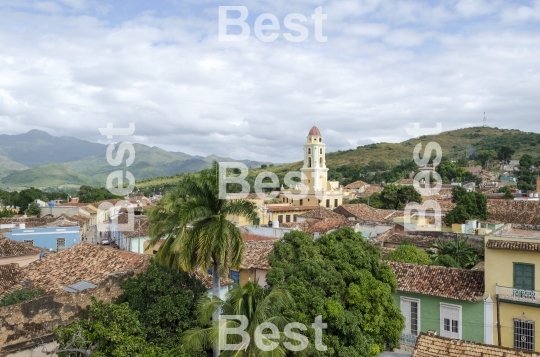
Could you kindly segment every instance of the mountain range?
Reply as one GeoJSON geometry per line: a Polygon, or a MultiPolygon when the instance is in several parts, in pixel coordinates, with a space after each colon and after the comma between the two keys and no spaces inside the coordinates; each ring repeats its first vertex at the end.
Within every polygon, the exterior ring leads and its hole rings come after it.
{"type": "MultiPolygon", "coordinates": [[[[135,160],[133,164],[126,168],[124,159],[121,165],[114,167],[107,162],[106,155],[107,145],[65,136],[57,137],[40,130],[32,130],[26,133],[15,135],[0,135],[0,188],[6,190],[19,190],[25,188],[34,187],[44,189],[75,187],[82,185],[104,186],[108,175],[115,170],[128,169],[135,177],[136,181],[154,177],[167,176],[189,172],[195,172],[210,167],[212,160],[225,161],[232,161],[233,159],[210,155],[205,157],[189,155],[181,152],[169,152],[159,148],[135,143],[135,160]]],[[[263,162],[247,160],[236,160],[244,163],[249,167],[259,167],[263,162]]]]}

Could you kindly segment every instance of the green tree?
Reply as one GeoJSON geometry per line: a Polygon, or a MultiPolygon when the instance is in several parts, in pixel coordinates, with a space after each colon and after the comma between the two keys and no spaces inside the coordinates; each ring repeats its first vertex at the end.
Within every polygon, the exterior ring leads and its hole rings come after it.
{"type": "Polygon", "coordinates": [[[289,305],[283,315],[289,320],[302,323],[308,327],[306,333],[310,342],[314,341],[314,330],[310,327],[316,317],[321,316],[324,323],[329,324],[322,337],[323,342],[329,349],[324,352],[316,350],[312,342],[302,355],[309,356],[374,356],[387,347],[392,348],[397,347],[404,325],[404,318],[395,303],[391,293],[395,291],[397,284],[395,276],[389,266],[381,261],[380,249],[372,245],[359,234],[347,227],[315,239],[303,232],[295,231],[286,234],[283,239],[275,243],[274,250],[269,259],[271,267],[267,274],[267,282],[274,288],[286,288],[294,298],[296,303],[289,305]]]}
{"type": "Polygon", "coordinates": [[[382,203],[382,208],[389,209],[402,210],[408,203],[413,202],[422,203],[422,197],[418,191],[414,187],[410,185],[399,185],[389,184],[384,186],[384,188],[380,195],[380,199],[382,203]]]}
{"type": "MultiPolygon", "coordinates": [[[[215,297],[204,296],[199,303],[199,314],[202,322],[210,326],[206,328],[193,329],[185,332],[183,336],[183,342],[186,347],[197,350],[210,348],[218,343],[219,327],[218,321],[209,322],[216,313],[223,315],[240,315],[246,317],[248,324],[245,330],[250,338],[250,342],[237,351],[223,351],[220,356],[254,357],[271,356],[285,356],[286,352],[283,343],[287,341],[281,333],[279,339],[279,345],[274,351],[262,351],[255,343],[257,327],[264,323],[273,323],[281,332],[288,322],[282,315],[282,311],[293,303],[293,299],[287,291],[279,288],[270,289],[264,289],[256,282],[248,282],[242,286],[236,285],[230,292],[225,301],[215,297]]],[[[229,335],[227,343],[232,344],[238,344],[243,341],[240,335],[229,335]]],[[[226,324],[227,328],[240,328],[240,320],[227,320],[226,324]]],[[[268,345],[273,342],[263,335],[259,335],[264,344],[268,345]]]]}
{"type": "Polygon", "coordinates": [[[520,168],[522,168],[530,170],[533,165],[534,165],[534,158],[529,154],[523,154],[519,161],[520,168]]]}
{"type": "Polygon", "coordinates": [[[497,157],[497,152],[493,150],[480,150],[476,152],[476,154],[477,160],[482,167],[486,167],[486,164],[490,161],[494,161],[497,157]]]}
{"type": "Polygon", "coordinates": [[[92,357],[103,357],[160,356],[159,351],[154,345],[146,343],[144,331],[142,325],[137,318],[137,313],[129,309],[128,304],[105,304],[92,297],[92,303],[87,309],[88,319],[79,319],[64,327],[60,327],[55,330],[59,345],[59,351],[64,351],[57,354],[61,357],[79,357],[88,356],[83,351],[91,351],[92,357]]]}
{"type": "Polygon", "coordinates": [[[504,187],[500,187],[498,190],[499,193],[504,193],[504,198],[507,199],[514,199],[514,195],[511,193],[511,189],[510,186],[502,186],[504,187]]]}
{"type": "Polygon", "coordinates": [[[530,190],[536,190],[536,177],[539,176],[530,169],[534,164],[534,158],[528,154],[524,154],[520,160],[520,168],[518,174],[518,180],[517,187],[520,189],[525,191],[530,190]]]}
{"type": "Polygon", "coordinates": [[[512,156],[515,152],[516,151],[509,146],[505,145],[506,146],[501,146],[497,151],[497,158],[502,161],[504,162],[508,162],[512,157],[512,156]]]}
{"type": "Polygon", "coordinates": [[[445,224],[449,226],[455,223],[463,224],[467,219],[477,219],[486,220],[489,216],[489,212],[487,206],[487,196],[480,192],[467,192],[467,190],[461,187],[457,186],[452,188],[452,202],[456,203],[456,207],[447,213],[443,219],[445,224]]]}
{"type": "Polygon", "coordinates": [[[450,267],[459,268],[460,266],[459,265],[452,256],[445,254],[441,255],[438,255],[434,256],[433,261],[433,265],[439,266],[450,267]]]}
{"type": "Polygon", "coordinates": [[[35,216],[40,217],[41,215],[41,211],[38,205],[34,202],[32,202],[28,207],[28,208],[25,212],[26,215],[29,216],[35,216]]]}
{"type": "Polygon", "coordinates": [[[478,263],[479,259],[478,251],[469,243],[467,238],[460,236],[452,240],[446,241],[438,240],[429,251],[431,259],[435,262],[441,262],[441,260],[449,262],[448,258],[441,258],[446,255],[450,257],[462,268],[471,268],[478,263]]]}
{"type": "Polygon", "coordinates": [[[129,304],[130,309],[138,313],[138,318],[146,335],[146,340],[169,350],[176,348],[180,345],[179,337],[182,331],[199,326],[196,311],[196,303],[201,297],[206,296],[206,289],[201,282],[192,275],[169,268],[152,261],[146,272],[140,274],[135,277],[126,279],[121,285],[123,292],[114,303],[120,304],[125,302],[129,304]]]}
{"type": "Polygon", "coordinates": [[[444,182],[449,182],[453,180],[458,181],[462,181],[467,171],[462,167],[459,166],[455,163],[448,161],[444,161],[439,164],[436,168],[436,170],[439,174],[444,182]]]}
{"type": "Polygon", "coordinates": [[[428,265],[431,263],[431,259],[425,251],[418,248],[412,245],[406,244],[402,244],[396,249],[388,254],[387,260],[392,261],[422,265],[428,265]]]}

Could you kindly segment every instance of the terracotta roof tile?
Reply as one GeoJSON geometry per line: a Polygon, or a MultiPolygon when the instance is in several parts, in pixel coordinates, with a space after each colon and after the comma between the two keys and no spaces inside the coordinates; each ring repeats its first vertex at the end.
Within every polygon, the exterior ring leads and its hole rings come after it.
{"type": "Polygon", "coordinates": [[[361,180],[357,180],[357,181],[351,183],[345,186],[344,189],[357,189],[361,188],[365,186],[369,186],[370,185],[361,180]]]}
{"type": "MultiPolygon", "coordinates": [[[[194,273],[195,277],[200,280],[207,289],[211,289],[212,287],[212,275],[209,274],[205,272],[203,272],[199,270],[194,273]]],[[[234,283],[234,281],[228,278],[220,277],[220,282],[221,286],[230,285],[234,283]]]]}
{"type": "Polygon", "coordinates": [[[359,197],[368,197],[374,194],[375,193],[380,193],[383,191],[383,187],[379,185],[371,185],[367,187],[364,192],[358,194],[359,197]]]}
{"type": "Polygon", "coordinates": [[[485,248],[492,249],[504,249],[508,250],[529,251],[535,251],[540,252],[540,243],[522,242],[518,241],[502,240],[492,240],[488,240],[485,248]]]}
{"type": "Polygon", "coordinates": [[[22,274],[18,264],[14,263],[10,264],[0,265],[0,296],[10,289],[12,288],[12,286],[23,280],[23,274],[22,274]]]}
{"type": "Polygon", "coordinates": [[[318,208],[320,206],[268,206],[268,212],[278,212],[301,211],[299,212],[313,210],[318,208]]]}
{"type": "Polygon", "coordinates": [[[540,201],[525,201],[503,200],[488,200],[488,208],[490,215],[490,219],[496,220],[507,223],[528,224],[533,224],[537,225],[540,224],[540,201]]]}
{"type": "Polygon", "coordinates": [[[41,252],[47,252],[46,250],[26,243],[20,242],[5,238],[0,235],[0,258],[5,258],[9,257],[30,255],[37,254],[41,252]]]}
{"type": "Polygon", "coordinates": [[[400,245],[406,242],[417,247],[422,248],[430,248],[436,242],[436,238],[432,237],[417,235],[411,235],[395,233],[386,238],[383,243],[384,244],[388,243],[400,245]]]}
{"type": "Polygon", "coordinates": [[[277,239],[272,237],[266,236],[264,236],[252,234],[247,233],[249,234],[242,234],[242,239],[243,237],[244,241],[266,241],[270,240],[274,241],[277,239]]]}
{"type": "Polygon", "coordinates": [[[342,217],[337,219],[335,218],[329,218],[314,222],[311,223],[308,227],[303,230],[308,233],[313,233],[317,232],[321,234],[326,233],[331,230],[336,229],[343,227],[351,226],[357,223],[353,221],[347,220],[342,217]]]}
{"type": "Polygon", "coordinates": [[[453,339],[421,333],[418,338],[413,352],[412,357],[497,357],[540,357],[540,353],[520,350],[484,344],[453,339]]]}
{"type": "Polygon", "coordinates": [[[429,295],[467,301],[482,301],[484,292],[484,272],[461,269],[436,266],[419,265],[387,261],[397,277],[399,291],[429,295]]]}
{"type": "Polygon", "coordinates": [[[245,244],[244,257],[241,266],[242,269],[248,269],[252,268],[269,270],[270,266],[268,260],[268,256],[273,250],[274,244],[278,239],[272,239],[274,240],[256,241],[246,241],[245,244]]]}
{"type": "Polygon", "coordinates": [[[138,272],[144,270],[147,266],[151,256],[122,251],[116,249],[83,243],[72,247],[58,253],[49,255],[42,259],[35,261],[20,269],[25,278],[30,280],[34,286],[39,287],[49,293],[61,292],[63,287],[73,284],[82,280],[90,282],[97,285],[111,274],[120,272],[133,271],[138,272]]]}
{"type": "Polygon", "coordinates": [[[305,213],[300,216],[304,218],[309,218],[322,219],[327,218],[342,219],[345,217],[344,216],[334,212],[331,210],[321,206],[316,206],[318,207],[305,213]]]}
{"type": "Polygon", "coordinates": [[[377,222],[381,223],[386,222],[390,222],[394,217],[402,215],[404,213],[402,211],[398,211],[381,209],[377,209],[369,206],[365,204],[344,204],[333,210],[334,212],[348,217],[356,217],[358,220],[372,222],[377,222]]]}

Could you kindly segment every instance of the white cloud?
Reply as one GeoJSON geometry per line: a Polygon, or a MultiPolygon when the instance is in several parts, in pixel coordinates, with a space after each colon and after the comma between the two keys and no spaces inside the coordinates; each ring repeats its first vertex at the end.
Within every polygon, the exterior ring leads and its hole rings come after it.
{"type": "MultiPolygon", "coordinates": [[[[0,8],[0,40],[3,45],[0,64],[0,122],[4,133],[19,133],[37,127],[58,135],[72,135],[93,140],[102,140],[97,129],[110,121],[121,127],[135,121],[137,139],[145,143],[192,154],[225,156],[286,162],[300,159],[306,134],[313,124],[320,128],[330,151],[349,148],[379,140],[398,141],[408,138],[404,128],[418,121],[426,127],[442,121],[444,131],[473,123],[481,125],[484,110],[493,126],[513,125],[526,130],[540,130],[540,124],[530,120],[540,108],[535,97],[540,90],[539,33],[507,21],[521,10],[505,3],[491,3],[490,9],[457,3],[455,9],[440,5],[432,7],[423,2],[386,2],[371,1],[331,2],[324,5],[330,17],[324,28],[328,43],[315,42],[311,26],[308,41],[302,43],[276,42],[264,43],[251,36],[246,42],[226,43],[217,41],[217,4],[210,2],[199,17],[195,11],[159,16],[146,13],[118,23],[88,10],[102,4],[68,1],[71,12],[50,14],[25,12],[17,8],[0,8]]],[[[270,3],[248,2],[254,11],[275,12],[281,20],[288,12],[312,13],[317,4],[309,1],[291,3],[283,1],[270,3]]]]}

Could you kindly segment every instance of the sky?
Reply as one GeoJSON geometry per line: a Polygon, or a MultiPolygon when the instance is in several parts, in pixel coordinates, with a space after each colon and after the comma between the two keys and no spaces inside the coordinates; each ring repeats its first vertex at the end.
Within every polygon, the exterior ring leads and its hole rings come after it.
{"type": "MultiPolygon", "coordinates": [[[[489,126],[540,132],[540,1],[466,0],[432,1],[385,0],[321,1],[309,0],[237,1],[175,0],[47,0],[0,0],[0,134],[17,134],[38,128],[56,136],[66,135],[97,142],[108,142],[98,131],[111,122],[116,128],[135,123],[135,135],[115,139],[146,144],[193,155],[215,155],[275,162],[288,162],[302,160],[302,146],[311,127],[315,124],[321,131],[328,151],[346,150],[375,142],[398,142],[411,138],[405,129],[417,123],[422,127],[434,127],[441,122],[443,131],[483,124],[484,111],[489,126]],[[231,42],[220,40],[220,6],[243,6],[247,14],[246,25],[251,32],[244,40],[231,42]],[[299,42],[288,41],[285,34],[298,38],[300,33],[284,27],[286,16],[304,16],[307,38],[299,42]],[[257,17],[275,15],[280,30],[262,30],[262,35],[278,34],[272,42],[260,40],[257,17]],[[318,7],[327,18],[316,23],[312,17],[318,7]]],[[[228,26],[226,35],[240,35],[240,26],[228,26]]],[[[239,11],[229,11],[226,18],[233,19],[240,17],[239,11]]]]}

